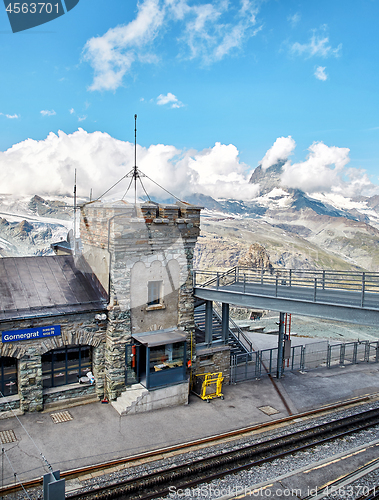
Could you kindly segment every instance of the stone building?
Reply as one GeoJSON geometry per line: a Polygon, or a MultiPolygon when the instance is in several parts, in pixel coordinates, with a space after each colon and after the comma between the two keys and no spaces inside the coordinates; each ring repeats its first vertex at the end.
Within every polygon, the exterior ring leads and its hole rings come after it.
{"type": "Polygon", "coordinates": [[[0,400],[0,411],[18,407],[23,411],[37,411],[62,401],[79,402],[91,398],[107,398],[121,414],[143,411],[188,402],[190,372],[212,371],[224,367],[227,372],[230,349],[226,346],[202,346],[202,355],[196,356],[193,285],[193,252],[200,229],[200,207],[179,202],[171,205],[151,202],[135,205],[122,201],[110,203],[95,201],[82,206],[80,224],[81,246],[79,255],[58,255],[50,257],[0,258],[0,329],[1,333],[0,356],[0,389],[5,397],[0,400]],[[93,373],[95,384],[84,383],[88,372],[93,373]]]}
{"type": "Polygon", "coordinates": [[[46,257],[0,258],[0,325],[1,333],[0,356],[0,391],[4,397],[0,398],[0,412],[18,408],[22,411],[33,411],[42,410],[44,406],[66,398],[77,400],[92,398],[97,400],[103,393],[107,300],[100,284],[90,272],[82,259],[77,259],[76,264],[72,256],[50,256],[46,257]],[[97,380],[96,385],[79,384],[77,376],[92,370],[97,380]]]}

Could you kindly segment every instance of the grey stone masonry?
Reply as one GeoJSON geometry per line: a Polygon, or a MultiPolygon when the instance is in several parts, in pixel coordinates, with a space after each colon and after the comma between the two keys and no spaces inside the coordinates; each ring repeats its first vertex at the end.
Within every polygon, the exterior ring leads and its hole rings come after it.
{"type": "Polygon", "coordinates": [[[206,348],[198,349],[196,360],[196,374],[199,374],[211,372],[222,372],[224,379],[222,384],[229,384],[230,378],[230,346],[225,345],[221,346],[217,346],[206,348]]]}
{"type": "MultiPolygon", "coordinates": [[[[125,345],[131,342],[133,333],[176,327],[187,332],[188,357],[190,354],[190,340],[195,331],[192,269],[193,271],[193,252],[200,230],[200,212],[201,208],[183,203],[169,204],[159,204],[152,202],[134,205],[123,201],[108,203],[96,201],[84,205],[81,210],[81,238],[84,257],[109,294],[109,318],[106,336],[106,352],[105,356],[106,376],[106,391],[109,398],[115,400],[125,388],[125,345]],[[163,296],[158,298],[153,307],[148,305],[149,282],[160,283],[163,296]]],[[[191,349],[195,356],[195,345],[191,349]]]]}
{"type": "MultiPolygon", "coordinates": [[[[96,320],[94,312],[23,320],[17,320],[10,322],[4,322],[0,324],[0,331],[17,330],[45,326],[60,325],[62,335],[32,340],[0,343],[0,356],[15,358],[18,360],[18,393],[20,400],[20,410],[25,411],[39,411],[43,409],[44,396],[42,374],[41,356],[52,350],[67,346],[82,345],[92,346],[92,368],[96,381],[96,393],[99,398],[104,396],[105,360],[105,336],[107,320],[96,320]]],[[[68,389],[63,396],[67,398],[76,396],[68,389]]]]}

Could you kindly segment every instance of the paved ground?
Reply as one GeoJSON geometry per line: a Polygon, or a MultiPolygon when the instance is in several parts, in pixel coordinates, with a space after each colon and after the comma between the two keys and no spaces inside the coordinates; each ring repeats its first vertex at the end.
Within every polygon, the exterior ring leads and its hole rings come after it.
{"type": "MultiPolygon", "coordinates": [[[[67,470],[104,461],[133,455],[141,452],[192,440],[230,430],[280,418],[288,415],[282,400],[267,376],[261,379],[223,388],[225,399],[214,399],[209,405],[191,394],[189,406],[169,408],[143,414],[120,417],[111,405],[95,403],[68,409],[73,419],[67,422],[53,423],[50,413],[25,414],[19,417],[22,427],[16,418],[0,419],[0,431],[13,430],[18,441],[14,442],[1,445],[7,454],[2,456],[3,482],[7,485],[15,479],[8,458],[21,481],[41,476],[46,471],[40,453],[44,455],[54,469],[67,470]],[[268,416],[258,408],[268,405],[279,411],[276,415],[268,416]]],[[[287,372],[284,378],[277,383],[291,410],[295,413],[361,395],[379,392],[379,364],[372,363],[349,366],[345,368],[317,369],[304,374],[287,372]]]]}

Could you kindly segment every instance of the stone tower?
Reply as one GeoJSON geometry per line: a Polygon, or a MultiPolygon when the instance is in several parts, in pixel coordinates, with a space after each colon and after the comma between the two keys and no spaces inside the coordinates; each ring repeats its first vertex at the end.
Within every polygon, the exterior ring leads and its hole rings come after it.
{"type": "Polygon", "coordinates": [[[200,207],[179,202],[175,204],[159,204],[152,202],[136,205],[121,201],[109,203],[98,201],[85,204],[81,209],[80,230],[83,256],[89,265],[109,297],[105,355],[105,392],[109,399],[116,399],[126,387],[126,373],[134,361],[128,358],[127,346],[133,341],[133,334],[145,335],[149,332],[181,331],[186,341],[187,360],[195,353],[193,279],[193,252],[200,229],[200,207]]]}

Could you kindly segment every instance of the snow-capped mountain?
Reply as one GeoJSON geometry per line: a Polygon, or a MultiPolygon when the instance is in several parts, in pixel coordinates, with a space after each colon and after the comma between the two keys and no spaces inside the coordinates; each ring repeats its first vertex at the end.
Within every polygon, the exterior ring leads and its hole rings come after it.
{"type": "MultiPolygon", "coordinates": [[[[339,193],[316,193],[308,194],[299,189],[288,188],[280,182],[285,161],[280,161],[264,170],[260,164],[250,177],[250,183],[258,185],[257,196],[247,201],[230,198],[215,199],[200,193],[186,197],[186,201],[203,207],[201,233],[195,253],[195,265],[199,268],[227,268],[247,261],[247,255],[252,262],[257,262],[253,252],[258,254],[265,250],[271,265],[294,268],[364,269],[370,271],[379,271],[379,196],[351,198],[339,193]]],[[[73,226],[72,200],[55,197],[52,201],[37,196],[19,199],[9,196],[0,196],[0,256],[23,255],[39,255],[51,253],[50,243],[67,239],[67,233],[73,226]]]]}
{"type": "Polygon", "coordinates": [[[379,196],[351,198],[336,193],[314,193],[310,195],[299,189],[288,188],[281,183],[284,161],[280,161],[264,170],[260,164],[251,175],[250,183],[258,185],[258,196],[248,201],[243,201],[236,199],[215,199],[198,195],[187,200],[205,207],[202,230],[203,240],[200,240],[199,249],[203,246],[198,263],[201,268],[207,260],[215,267],[228,263],[234,265],[249,250],[251,243],[258,243],[267,249],[272,264],[287,267],[324,268],[342,269],[355,268],[373,271],[379,270],[379,196]],[[214,245],[214,252],[210,251],[214,245]]]}

